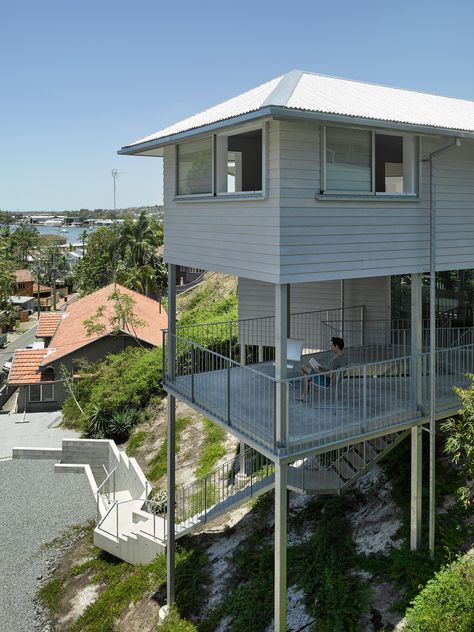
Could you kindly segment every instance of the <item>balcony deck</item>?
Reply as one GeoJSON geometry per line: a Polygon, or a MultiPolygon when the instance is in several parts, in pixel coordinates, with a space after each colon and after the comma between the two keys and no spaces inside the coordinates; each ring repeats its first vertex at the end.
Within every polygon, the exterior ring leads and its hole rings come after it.
{"type": "MultiPolygon", "coordinates": [[[[353,365],[337,371],[338,375],[333,381],[335,385],[326,389],[311,386],[307,400],[302,402],[297,399],[303,391],[305,378],[291,377],[281,383],[288,393],[288,433],[284,442],[277,442],[275,435],[275,406],[276,384],[273,364],[269,362],[243,366],[228,360],[225,366],[204,361],[202,350],[199,362],[193,361],[172,380],[167,375],[164,386],[177,396],[221,423],[230,431],[247,440],[250,445],[278,455],[296,455],[318,448],[346,443],[351,439],[376,433],[393,432],[394,427],[417,422],[425,418],[429,411],[429,387],[428,354],[421,354],[419,364],[418,402],[414,397],[411,375],[411,358],[390,358],[384,361],[353,365]]],[[[457,409],[459,401],[453,390],[453,386],[467,387],[471,382],[465,373],[473,371],[474,347],[471,345],[437,352],[436,411],[438,416],[448,415],[457,409]]],[[[386,349],[387,356],[394,355],[394,350],[386,349]]],[[[361,358],[361,348],[356,353],[361,358]]]]}
{"type": "MultiPolygon", "coordinates": [[[[178,327],[177,335],[165,334],[164,363],[168,367],[168,355],[172,354],[174,371],[164,375],[164,385],[167,390],[215,420],[251,446],[271,457],[288,458],[312,452],[327,450],[378,435],[388,434],[426,420],[430,411],[429,326],[422,324],[421,352],[412,358],[410,322],[406,321],[364,321],[364,310],[360,306],[290,315],[290,337],[303,342],[303,364],[313,355],[323,365],[328,366],[332,353],[327,351],[332,336],[342,336],[347,344],[344,352],[348,366],[335,372],[328,389],[311,386],[306,402],[298,401],[308,377],[300,377],[300,364],[295,364],[286,380],[277,381],[274,374],[275,322],[273,317],[178,327]],[[285,436],[278,441],[276,435],[275,404],[277,395],[282,389],[287,399],[287,424],[285,436]]],[[[438,322],[436,332],[436,415],[440,419],[456,412],[460,403],[452,387],[466,387],[471,383],[466,373],[474,373],[474,328],[453,328],[449,322],[438,322]]]]}

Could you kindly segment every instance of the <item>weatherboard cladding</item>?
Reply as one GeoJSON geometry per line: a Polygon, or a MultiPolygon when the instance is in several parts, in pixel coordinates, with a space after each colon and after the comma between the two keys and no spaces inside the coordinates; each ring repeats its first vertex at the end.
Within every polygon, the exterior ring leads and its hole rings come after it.
{"type": "Polygon", "coordinates": [[[299,111],[394,123],[474,133],[474,102],[403,89],[331,77],[303,71],[292,71],[266,83],[128,145],[132,148],[138,145],[166,139],[171,142],[174,135],[193,130],[261,110],[276,108],[281,108],[291,111],[299,111]]]}
{"type": "Polygon", "coordinates": [[[174,198],[176,188],[175,147],[165,147],[164,172],[165,240],[164,257],[167,262],[243,276],[271,281],[278,277],[279,269],[279,140],[279,124],[271,121],[269,128],[267,153],[268,167],[267,199],[250,199],[243,202],[239,199],[209,199],[181,201],[174,198]]]}
{"type": "MultiPolygon", "coordinates": [[[[422,137],[421,186],[420,199],[356,199],[318,198],[320,190],[321,128],[314,121],[269,121],[268,174],[268,198],[263,200],[208,200],[182,202],[174,199],[175,183],[174,147],[165,148],[165,258],[168,262],[222,272],[272,283],[295,283],[381,276],[429,270],[429,159],[429,153],[446,145],[446,139],[422,137]]],[[[461,146],[437,157],[437,270],[474,268],[474,141],[464,139],[461,146]]]]}

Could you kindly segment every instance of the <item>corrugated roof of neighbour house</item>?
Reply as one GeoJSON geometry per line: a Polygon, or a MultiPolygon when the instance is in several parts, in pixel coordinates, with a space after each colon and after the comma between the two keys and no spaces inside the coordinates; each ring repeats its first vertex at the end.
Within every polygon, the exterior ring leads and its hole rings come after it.
{"type": "Polygon", "coordinates": [[[162,309],[160,314],[160,306],[158,302],[134,291],[117,284],[111,284],[92,293],[68,305],[66,311],[61,319],[43,359],[44,366],[63,357],[97,340],[113,333],[115,325],[109,321],[114,314],[114,304],[109,298],[114,290],[119,290],[121,294],[126,294],[134,298],[133,312],[134,316],[138,321],[142,321],[143,325],[135,327],[133,331],[123,330],[122,331],[154,346],[162,346],[162,336],[161,329],[168,327],[168,318],[166,312],[162,309]],[[84,321],[94,315],[103,306],[103,314],[97,321],[104,326],[104,330],[88,336],[84,325],[84,321]]]}
{"type": "Polygon", "coordinates": [[[175,136],[227,120],[261,110],[263,114],[272,115],[272,107],[293,112],[306,112],[360,119],[447,130],[474,133],[474,101],[465,100],[374,84],[326,76],[304,71],[292,71],[260,86],[128,145],[122,149],[122,153],[141,153],[138,146],[145,145],[144,152],[156,141],[156,147],[172,141],[175,136]]]}

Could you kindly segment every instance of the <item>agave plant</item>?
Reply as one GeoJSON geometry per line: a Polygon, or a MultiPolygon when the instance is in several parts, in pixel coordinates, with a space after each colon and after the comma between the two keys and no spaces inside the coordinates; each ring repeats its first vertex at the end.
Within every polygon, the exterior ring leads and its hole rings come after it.
{"type": "Polygon", "coordinates": [[[139,417],[137,410],[127,408],[115,412],[109,419],[107,431],[108,438],[112,438],[119,443],[125,441],[129,436],[131,431],[138,421],[139,417]]]}

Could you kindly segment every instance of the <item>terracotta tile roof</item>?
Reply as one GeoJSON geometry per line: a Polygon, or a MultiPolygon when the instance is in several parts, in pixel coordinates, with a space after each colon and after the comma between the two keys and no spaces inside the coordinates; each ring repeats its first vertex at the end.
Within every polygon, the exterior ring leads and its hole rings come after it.
{"type": "Polygon", "coordinates": [[[33,384],[47,381],[39,369],[41,363],[46,353],[46,349],[33,349],[29,350],[17,350],[14,355],[11,368],[8,379],[8,383],[14,385],[29,384],[33,384]]]}
{"type": "Polygon", "coordinates": [[[43,313],[41,314],[36,334],[37,337],[52,337],[55,333],[61,319],[62,319],[63,315],[62,313],[56,313],[43,313]]]}
{"type": "Polygon", "coordinates": [[[33,277],[31,271],[27,269],[18,269],[20,270],[15,270],[14,273],[15,279],[17,283],[22,283],[31,282],[33,281],[33,277]]]}
{"type": "Polygon", "coordinates": [[[168,317],[163,308],[160,315],[158,302],[117,284],[111,284],[68,305],[66,310],[61,319],[44,357],[43,365],[48,364],[89,344],[96,339],[112,334],[114,328],[109,320],[114,311],[113,302],[107,299],[115,289],[132,297],[135,302],[133,309],[135,317],[145,323],[143,327],[137,327],[133,332],[125,331],[125,333],[131,333],[139,339],[155,346],[162,346],[162,336],[161,329],[168,327],[168,317]],[[103,316],[97,321],[104,325],[105,329],[103,333],[96,333],[88,337],[83,322],[94,315],[98,308],[104,306],[103,316]]]}

